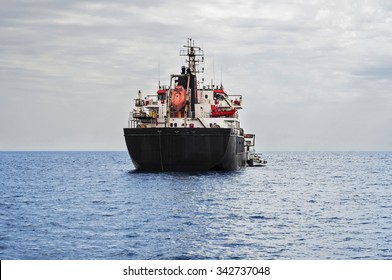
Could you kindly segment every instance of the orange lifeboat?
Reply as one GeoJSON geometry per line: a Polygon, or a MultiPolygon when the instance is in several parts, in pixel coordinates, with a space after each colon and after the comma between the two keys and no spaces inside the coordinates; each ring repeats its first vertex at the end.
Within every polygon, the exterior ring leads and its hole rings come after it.
{"type": "Polygon", "coordinates": [[[174,88],[171,93],[171,103],[176,112],[177,111],[181,110],[184,106],[186,101],[186,91],[183,86],[181,86],[179,85],[174,88]]]}

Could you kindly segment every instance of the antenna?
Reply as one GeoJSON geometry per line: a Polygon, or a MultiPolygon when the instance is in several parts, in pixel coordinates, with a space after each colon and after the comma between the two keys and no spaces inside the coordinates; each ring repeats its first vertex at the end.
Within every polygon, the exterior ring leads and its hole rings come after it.
{"type": "Polygon", "coordinates": [[[196,70],[196,68],[199,64],[200,62],[204,62],[204,52],[201,48],[194,45],[194,40],[188,37],[188,41],[187,45],[182,46],[185,48],[180,51],[180,56],[188,56],[188,60],[187,58],[186,61],[190,70],[192,74],[203,72],[203,68],[202,71],[196,70]],[[197,56],[201,56],[202,57],[201,61],[200,59],[196,59],[197,56]]]}
{"type": "Polygon", "coordinates": [[[158,88],[160,89],[161,88],[160,81],[160,58],[159,56],[158,65],[158,88]]]}
{"type": "Polygon", "coordinates": [[[220,78],[221,82],[221,88],[223,85],[222,86],[223,83],[222,72],[222,66],[220,70],[221,70],[220,72],[221,76],[220,78]]]}
{"type": "Polygon", "coordinates": [[[213,60],[213,80],[215,83],[215,66],[214,57],[213,60]]]}

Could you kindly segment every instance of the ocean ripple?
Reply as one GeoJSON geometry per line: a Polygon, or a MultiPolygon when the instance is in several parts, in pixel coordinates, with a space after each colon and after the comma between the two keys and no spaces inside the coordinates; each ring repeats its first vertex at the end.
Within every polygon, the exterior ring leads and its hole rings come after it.
{"type": "Polygon", "coordinates": [[[0,152],[0,259],[287,259],[392,259],[392,152],[360,152],[340,153],[336,152],[292,153],[277,152],[266,154],[268,165],[264,168],[249,168],[237,172],[151,173],[134,171],[127,153],[123,152],[0,152]]]}

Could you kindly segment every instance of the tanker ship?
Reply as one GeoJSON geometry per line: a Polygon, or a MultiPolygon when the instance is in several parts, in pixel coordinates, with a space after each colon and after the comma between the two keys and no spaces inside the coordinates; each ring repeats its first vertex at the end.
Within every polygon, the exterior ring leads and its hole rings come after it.
{"type": "Polygon", "coordinates": [[[240,124],[239,115],[243,101],[242,95],[228,95],[222,85],[205,85],[197,79],[199,73],[205,70],[198,70],[200,62],[204,62],[204,52],[201,48],[196,46],[192,39],[188,39],[187,43],[180,52],[180,56],[186,57],[186,66],[182,66],[179,74],[171,74],[168,86],[159,86],[156,93],[144,96],[139,91],[132,110],[129,115],[128,127],[124,129],[125,142],[131,159],[136,169],[148,171],[180,171],[235,170],[248,166],[263,165],[267,163],[254,152],[254,134],[245,134],[240,124]]]}

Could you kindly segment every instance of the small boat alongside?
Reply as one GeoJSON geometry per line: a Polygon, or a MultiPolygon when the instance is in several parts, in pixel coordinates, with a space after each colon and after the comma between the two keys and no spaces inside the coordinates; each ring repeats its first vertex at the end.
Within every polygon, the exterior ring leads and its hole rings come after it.
{"type": "Polygon", "coordinates": [[[247,166],[252,167],[261,167],[267,165],[267,160],[263,159],[262,154],[260,154],[256,153],[255,148],[255,134],[246,134],[244,135],[245,141],[245,145],[247,153],[247,166]]]}

